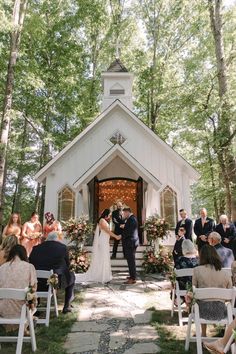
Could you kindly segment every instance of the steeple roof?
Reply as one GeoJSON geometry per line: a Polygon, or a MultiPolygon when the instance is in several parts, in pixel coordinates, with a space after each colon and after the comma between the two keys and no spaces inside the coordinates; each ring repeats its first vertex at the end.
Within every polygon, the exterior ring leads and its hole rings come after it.
{"type": "Polygon", "coordinates": [[[115,61],[112,62],[107,70],[107,72],[128,72],[128,71],[124,65],[122,63],[119,58],[116,58],[115,61]]]}

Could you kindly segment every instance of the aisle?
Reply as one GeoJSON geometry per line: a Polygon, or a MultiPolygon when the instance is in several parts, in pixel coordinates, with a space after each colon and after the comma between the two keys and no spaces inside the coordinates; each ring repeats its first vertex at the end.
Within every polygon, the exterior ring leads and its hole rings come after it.
{"type": "Polygon", "coordinates": [[[112,282],[107,285],[103,286],[95,284],[83,289],[84,293],[84,301],[78,313],[78,320],[73,326],[65,344],[65,347],[68,353],[82,353],[91,354],[99,353],[104,354],[108,353],[125,354],[145,354],[161,352],[158,346],[158,335],[156,331],[150,324],[152,312],[147,309],[153,306],[159,307],[161,302],[162,308],[170,308],[170,302],[166,293],[156,291],[169,287],[167,281],[162,282],[152,279],[137,282],[137,284],[130,286],[126,286],[122,284],[128,274],[115,274],[112,282]]]}

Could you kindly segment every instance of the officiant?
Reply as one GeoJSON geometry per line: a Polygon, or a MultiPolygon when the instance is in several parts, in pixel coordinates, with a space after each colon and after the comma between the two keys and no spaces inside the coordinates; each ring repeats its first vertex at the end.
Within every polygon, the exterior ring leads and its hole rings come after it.
{"type": "MultiPolygon", "coordinates": [[[[123,231],[123,229],[119,226],[122,225],[126,222],[125,221],[123,215],[123,206],[122,202],[118,201],[116,204],[117,209],[112,212],[112,221],[114,225],[114,233],[117,235],[121,235],[123,231]]],[[[120,241],[115,239],[114,242],[112,254],[111,259],[115,259],[116,257],[118,246],[120,241]]]]}

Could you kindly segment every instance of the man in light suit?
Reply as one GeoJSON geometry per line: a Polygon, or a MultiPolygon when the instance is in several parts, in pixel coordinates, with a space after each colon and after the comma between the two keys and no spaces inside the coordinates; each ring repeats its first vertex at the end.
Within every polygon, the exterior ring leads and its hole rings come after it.
{"type": "Polygon", "coordinates": [[[175,229],[175,234],[177,237],[179,229],[179,228],[183,227],[185,230],[185,239],[190,239],[192,242],[192,235],[193,223],[191,219],[187,217],[187,213],[185,209],[180,209],[179,211],[181,219],[178,222],[175,229]]]}
{"type": "Polygon", "coordinates": [[[221,260],[223,269],[224,268],[231,268],[231,266],[234,261],[234,255],[232,250],[221,245],[221,238],[220,234],[214,231],[215,232],[211,232],[208,237],[208,241],[211,246],[214,246],[221,260]]]}
{"type": "Polygon", "coordinates": [[[135,284],[136,282],[136,267],[135,256],[136,250],[139,244],[138,229],[138,223],[136,218],[132,213],[130,208],[128,207],[127,207],[123,209],[124,217],[126,221],[124,225],[120,225],[123,230],[122,235],[122,243],[123,247],[124,255],[127,261],[130,275],[128,279],[125,283],[126,284],[135,284]]]}
{"type": "Polygon", "coordinates": [[[198,251],[200,251],[203,245],[207,244],[207,239],[209,234],[214,230],[215,226],[214,220],[208,217],[207,216],[207,210],[204,208],[203,207],[200,211],[200,218],[195,221],[194,228],[194,233],[196,234],[197,238],[198,251]]]}

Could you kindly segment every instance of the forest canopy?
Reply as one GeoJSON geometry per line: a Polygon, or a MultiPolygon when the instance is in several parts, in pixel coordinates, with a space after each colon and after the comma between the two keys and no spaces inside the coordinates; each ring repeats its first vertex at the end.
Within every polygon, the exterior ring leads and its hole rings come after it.
{"type": "Polygon", "coordinates": [[[134,75],[134,97],[135,113],[157,134],[193,165],[202,176],[192,190],[193,215],[202,206],[206,207],[211,215],[217,218],[222,213],[227,213],[232,219],[236,220],[236,59],[236,2],[232,0],[200,0],[196,1],[182,0],[31,0],[1,0],[0,5],[0,101],[1,113],[0,178],[0,195],[1,199],[0,222],[4,224],[12,211],[19,211],[25,221],[33,210],[43,213],[44,188],[34,182],[34,174],[92,121],[100,111],[102,89],[101,82],[101,73],[106,70],[117,54],[117,49],[123,63],[134,75]]]}

